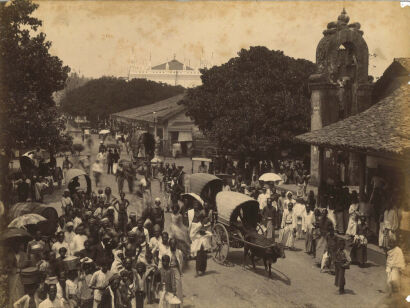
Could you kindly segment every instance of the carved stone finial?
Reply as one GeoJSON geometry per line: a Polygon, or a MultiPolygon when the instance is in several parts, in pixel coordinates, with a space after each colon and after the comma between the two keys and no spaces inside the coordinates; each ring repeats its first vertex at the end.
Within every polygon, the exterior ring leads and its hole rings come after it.
{"type": "Polygon", "coordinates": [[[333,29],[337,28],[337,23],[335,22],[329,22],[327,26],[327,29],[333,29]]]}
{"type": "Polygon", "coordinates": [[[348,24],[348,23],[350,19],[346,12],[345,8],[343,8],[343,11],[341,13],[338,17],[338,22],[342,24],[348,24]]]}
{"type": "Polygon", "coordinates": [[[356,29],[354,30],[359,30],[361,28],[361,24],[357,22],[349,24],[349,28],[356,29]]]}

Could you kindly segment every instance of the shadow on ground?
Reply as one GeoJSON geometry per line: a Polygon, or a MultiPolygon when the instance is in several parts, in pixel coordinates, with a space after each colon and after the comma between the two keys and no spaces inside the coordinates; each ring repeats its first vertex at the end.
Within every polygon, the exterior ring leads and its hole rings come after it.
{"type": "MultiPolygon", "coordinates": [[[[291,285],[291,281],[289,277],[285,274],[278,270],[275,266],[276,263],[272,264],[272,276],[269,278],[268,273],[265,269],[263,264],[263,260],[261,259],[257,261],[255,258],[255,263],[256,267],[254,270],[252,266],[251,261],[248,257],[247,260],[246,265],[247,266],[243,267],[243,250],[239,249],[236,249],[229,252],[228,260],[225,263],[227,264],[224,266],[240,266],[245,270],[250,271],[258,275],[266,278],[266,279],[270,279],[281,282],[287,285],[291,285]]],[[[283,260],[279,258],[278,261],[283,260]]]]}

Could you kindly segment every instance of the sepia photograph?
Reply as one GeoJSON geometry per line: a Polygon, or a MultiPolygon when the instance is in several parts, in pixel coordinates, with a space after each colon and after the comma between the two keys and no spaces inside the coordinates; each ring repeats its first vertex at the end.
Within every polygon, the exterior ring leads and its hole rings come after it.
{"type": "Polygon", "coordinates": [[[0,0],[0,308],[410,308],[410,81],[410,1],[234,1],[176,0],[172,1],[0,0]]]}

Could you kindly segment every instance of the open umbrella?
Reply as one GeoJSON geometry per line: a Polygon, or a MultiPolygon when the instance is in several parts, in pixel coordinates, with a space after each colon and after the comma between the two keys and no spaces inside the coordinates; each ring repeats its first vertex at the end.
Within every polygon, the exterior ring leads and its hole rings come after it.
{"type": "Polygon", "coordinates": [[[48,220],[44,217],[38,214],[32,213],[28,214],[25,214],[14,219],[8,226],[8,228],[23,228],[28,225],[33,225],[43,221],[44,221],[48,220]]]}
{"type": "Polygon", "coordinates": [[[102,130],[98,133],[101,134],[108,134],[111,132],[109,130],[105,129],[102,130]]]}
{"type": "Polygon", "coordinates": [[[16,239],[27,240],[27,241],[31,239],[32,239],[32,237],[26,230],[18,228],[8,228],[2,232],[0,236],[0,241],[7,241],[16,239]]]}
{"type": "Polygon", "coordinates": [[[266,173],[259,177],[260,182],[261,181],[268,182],[275,182],[282,181],[282,177],[277,174],[273,173],[266,173]]]}

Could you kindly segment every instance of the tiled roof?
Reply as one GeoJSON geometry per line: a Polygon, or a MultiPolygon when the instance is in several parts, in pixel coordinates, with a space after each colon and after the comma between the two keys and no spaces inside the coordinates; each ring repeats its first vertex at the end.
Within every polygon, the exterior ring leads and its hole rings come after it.
{"type": "MultiPolygon", "coordinates": [[[[183,70],[183,66],[185,65],[177,60],[174,59],[172,60],[156,66],[152,67],[152,70],[164,70],[166,69],[166,65],[168,62],[168,70],[183,70]]],[[[193,70],[193,69],[187,66],[186,65],[185,70],[193,70]]]]}
{"type": "Polygon", "coordinates": [[[184,94],[179,94],[179,95],[151,104],[126,110],[113,114],[114,117],[119,117],[148,122],[154,122],[154,116],[153,112],[157,112],[155,115],[159,124],[163,120],[170,118],[169,117],[184,110],[184,106],[177,104],[184,96],[184,94]]]}
{"type": "Polygon", "coordinates": [[[395,57],[394,62],[398,62],[401,66],[409,72],[410,72],[410,58],[396,58],[395,57]]]}
{"type": "Polygon", "coordinates": [[[327,126],[321,129],[303,134],[296,137],[297,140],[314,145],[319,145],[361,151],[371,152],[376,153],[395,154],[403,157],[409,160],[410,148],[410,85],[406,84],[396,90],[391,94],[363,112],[327,126]]]}

